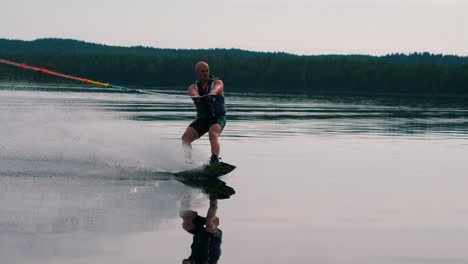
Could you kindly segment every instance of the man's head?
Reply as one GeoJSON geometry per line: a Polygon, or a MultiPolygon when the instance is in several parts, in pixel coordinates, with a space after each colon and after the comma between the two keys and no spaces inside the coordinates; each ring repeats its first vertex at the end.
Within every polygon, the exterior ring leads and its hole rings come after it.
{"type": "Polygon", "coordinates": [[[197,77],[200,81],[208,81],[210,77],[209,66],[206,62],[200,61],[195,64],[195,73],[197,77]]]}
{"type": "Polygon", "coordinates": [[[180,212],[180,217],[181,217],[183,221],[182,225],[183,229],[189,232],[193,230],[195,227],[193,221],[196,217],[198,215],[197,212],[190,210],[186,210],[188,211],[184,211],[180,212]]]}

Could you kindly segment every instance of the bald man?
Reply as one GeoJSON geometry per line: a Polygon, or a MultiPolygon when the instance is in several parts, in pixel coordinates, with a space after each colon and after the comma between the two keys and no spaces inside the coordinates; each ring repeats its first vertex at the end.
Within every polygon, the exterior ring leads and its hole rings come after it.
{"type": "Polygon", "coordinates": [[[197,119],[190,124],[183,135],[182,140],[186,155],[186,160],[190,163],[192,158],[191,153],[191,143],[203,135],[208,132],[211,148],[211,156],[209,161],[210,165],[219,162],[220,147],[219,138],[226,123],[226,113],[223,82],[217,78],[210,75],[209,66],[206,62],[199,61],[195,66],[195,73],[198,79],[195,83],[189,86],[188,91],[189,94],[194,101],[197,112],[197,119]]]}

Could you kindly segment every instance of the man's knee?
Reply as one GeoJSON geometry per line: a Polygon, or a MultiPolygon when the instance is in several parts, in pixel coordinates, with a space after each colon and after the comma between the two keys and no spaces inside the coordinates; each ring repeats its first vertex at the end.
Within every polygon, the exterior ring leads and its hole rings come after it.
{"type": "Polygon", "coordinates": [[[209,139],[210,141],[217,140],[218,140],[219,136],[219,133],[212,131],[210,131],[209,134],[209,139]]]}
{"type": "Polygon", "coordinates": [[[182,135],[181,139],[184,145],[185,144],[191,144],[196,138],[197,140],[197,136],[196,132],[188,130],[182,135]]]}
{"type": "Polygon", "coordinates": [[[183,144],[189,144],[191,143],[190,141],[190,137],[186,134],[188,133],[184,133],[181,138],[183,144]]]}
{"type": "Polygon", "coordinates": [[[216,217],[214,217],[210,219],[206,219],[206,231],[210,233],[216,233],[218,229],[219,223],[219,218],[215,216],[216,217]]]}
{"type": "Polygon", "coordinates": [[[219,137],[221,133],[222,129],[220,125],[216,124],[212,126],[211,126],[209,130],[209,137],[210,141],[217,140],[218,140],[219,137]]]}

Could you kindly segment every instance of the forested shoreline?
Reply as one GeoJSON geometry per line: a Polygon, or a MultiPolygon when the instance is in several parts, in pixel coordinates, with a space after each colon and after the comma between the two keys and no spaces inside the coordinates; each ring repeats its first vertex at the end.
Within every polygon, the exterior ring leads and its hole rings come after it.
{"type": "MultiPolygon", "coordinates": [[[[362,55],[335,55],[301,56],[283,53],[254,52],[235,49],[183,50],[140,47],[114,47],[73,40],[55,39],[45,39],[33,41],[24,41],[0,39],[0,58],[11,60],[95,80],[136,87],[184,87],[194,81],[193,66],[196,61],[204,60],[210,64],[212,73],[222,78],[229,90],[235,92],[272,93],[287,94],[400,94],[434,96],[468,96],[468,57],[439,55],[426,53],[400,54],[392,54],[382,57],[362,55]]],[[[59,78],[0,64],[0,81],[59,82],[66,81],[59,78]]]]}

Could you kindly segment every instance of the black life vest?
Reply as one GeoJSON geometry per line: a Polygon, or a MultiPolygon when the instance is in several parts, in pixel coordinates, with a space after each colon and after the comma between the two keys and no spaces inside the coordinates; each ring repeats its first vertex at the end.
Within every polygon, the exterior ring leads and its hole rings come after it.
{"type": "MultiPolygon", "coordinates": [[[[208,119],[217,118],[226,115],[225,99],[223,95],[217,95],[213,97],[206,97],[199,100],[194,100],[197,112],[197,117],[203,119],[208,119]]],[[[211,77],[208,84],[207,88],[203,89],[199,80],[195,82],[195,88],[200,96],[207,95],[213,90],[214,82],[219,79],[215,77],[211,77]]]]}

